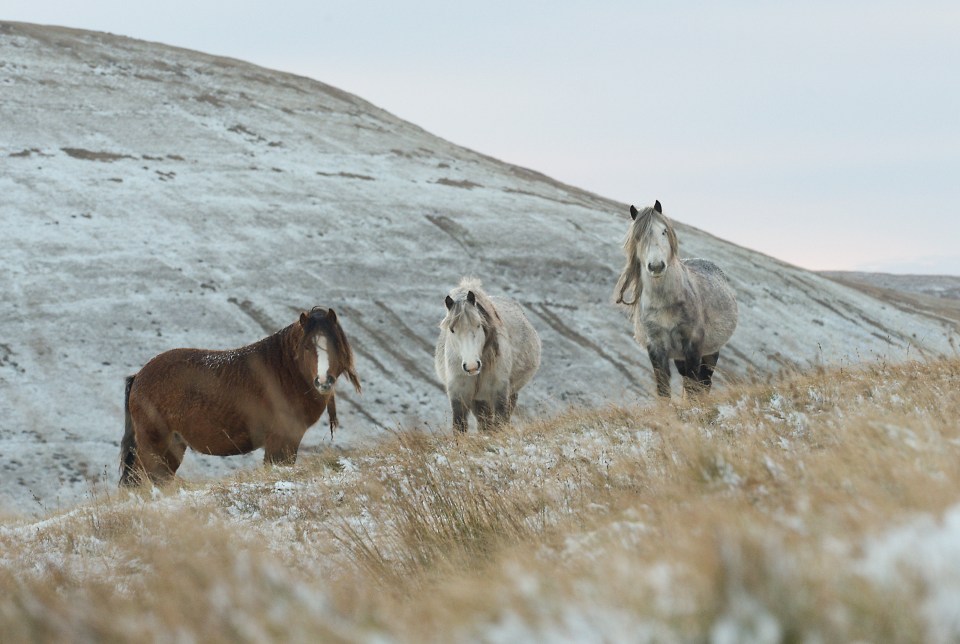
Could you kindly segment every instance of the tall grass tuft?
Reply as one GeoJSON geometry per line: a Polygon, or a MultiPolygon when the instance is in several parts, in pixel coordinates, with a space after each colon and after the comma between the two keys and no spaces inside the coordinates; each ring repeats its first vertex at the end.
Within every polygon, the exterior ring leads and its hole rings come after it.
{"type": "Polygon", "coordinates": [[[458,469],[436,449],[442,445],[417,432],[402,433],[397,441],[395,463],[381,473],[377,502],[362,505],[362,512],[369,520],[352,521],[342,517],[331,534],[351,555],[353,561],[385,586],[403,590],[432,576],[456,570],[479,571],[490,562],[499,549],[509,544],[529,541],[542,533],[544,525],[536,519],[536,500],[521,494],[506,494],[480,471],[458,469]]]}

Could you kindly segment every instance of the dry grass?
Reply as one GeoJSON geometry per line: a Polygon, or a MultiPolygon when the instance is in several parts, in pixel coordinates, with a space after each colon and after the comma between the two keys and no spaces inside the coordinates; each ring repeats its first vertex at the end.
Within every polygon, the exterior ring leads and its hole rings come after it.
{"type": "Polygon", "coordinates": [[[945,593],[960,586],[960,557],[938,563],[935,542],[918,560],[934,562],[926,567],[884,556],[894,527],[916,525],[921,516],[944,517],[958,504],[960,484],[960,360],[790,375],[771,383],[730,387],[705,398],[631,409],[579,410],[509,428],[498,435],[455,437],[405,432],[385,444],[344,457],[332,452],[304,457],[296,468],[259,469],[209,486],[184,482],[163,490],[105,494],[99,501],[33,524],[8,520],[0,525],[0,628],[4,641],[121,641],[134,639],[199,641],[346,640],[386,636],[405,641],[527,640],[646,641],[956,641],[960,620],[937,608],[945,593]]]}

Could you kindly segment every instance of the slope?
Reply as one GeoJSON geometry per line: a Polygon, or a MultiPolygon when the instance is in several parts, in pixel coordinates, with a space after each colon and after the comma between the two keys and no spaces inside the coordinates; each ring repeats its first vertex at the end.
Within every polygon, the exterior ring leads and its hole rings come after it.
{"type": "MultiPolygon", "coordinates": [[[[341,390],[339,446],[349,449],[400,425],[447,431],[447,401],[432,372],[432,349],[444,295],[465,273],[483,277],[488,291],[520,299],[544,341],[542,371],[520,398],[524,414],[533,415],[564,408],[649,399],[651,378],[646,357],[632,339],[626,315],[610,304],[628,218],[625,206],[448,143],[350,94],[316,81],[205,54],[100,33],[0,22],[0,187],[3,227],[0,338],[0,508],[38,511],[72,503],[99,480],[113,485],[122,419],[123,378],[157,353],[176,346],[227,348],[249,343],[293,321],[300,310],[317,304],[336,308],[357,352],[364,397],[341,390]]],[[[813,274],[680,225],[681,253],[712,258],[726,269],[739,293],[742,323],[721,361],[720,385],[787,366],[950,352],[947,326],[929,316],[889,305],[813,274]]],[[[257,455],[227,459],[186,457],[184,477],[215,475],[259,461],[257,455]]],[[[638,184],[638,202],[661,198],[669,215],[670,198],[638,184]]],[[[327,441],[325,430],[307,433],[306,450],[327,441]]]]}

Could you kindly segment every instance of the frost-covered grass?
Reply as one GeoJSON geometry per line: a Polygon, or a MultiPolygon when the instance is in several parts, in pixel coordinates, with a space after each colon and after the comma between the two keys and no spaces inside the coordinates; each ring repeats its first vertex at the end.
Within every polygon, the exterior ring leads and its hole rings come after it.
{"type": "Polygon", "coordinates": [[[306,456],[293,468],[260,468],[211,484],[180,480],[169,488],[111,493],[85,505],[40,520],[6,519],[0,526],[0,628],[5,640],[99,640],[263,641],[267,640],[500,641],[957,641],[960,626],[960,360],[950,360],[786,376],[767,383],[717,391],[709,397],[636,408],[580,410],[518,424],[493,435],[455,437],[404,431],[382,445],[344,454],[331,451],[306,456]]]}

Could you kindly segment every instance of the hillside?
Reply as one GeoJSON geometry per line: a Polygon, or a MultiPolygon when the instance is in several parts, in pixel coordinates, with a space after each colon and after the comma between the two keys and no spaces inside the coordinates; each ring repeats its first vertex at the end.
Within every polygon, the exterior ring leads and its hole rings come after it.
{"type": "MultiPolygon", "coordinates": [[[[482,277],[489,292],[518,298],[543,338],[544,358],[540,373],[520,398],[521,412],[529,417],[577,406],[596,407],[650,400],[652,378],[646,357],[632,339],[626,315],[611,305],[628,207],[454,145],[349,94],[319,82],[232,60],[106,34],[0,22],[0,206],[2,210],[0,314],[0,509],[40,513],[71,505],[100,481],[113,486],[122,420],[123,380],[152,356],[172,347],[230,348],[251,342],[292,322],[300,310],[316,305],[334,306],[354,345],[365,395],[340,390],[338,448],[352,449],[388,435],[399,426],[448,432],[447,401],[432,372],[432,352],[444,294],[466,273],[482,277]]],[[[682,254],[718,261],[734,282],[741,305],[741,325],[721,359],[717,388],[789,367],[951,353],[946,323],[935,316],[889,303],[679,224],[682,254]]],[[[189,480],[254,466],[261,455],[226,459],[188,456],[180,473],[189,480]]],[[[685,213],[670,211],[670,198],[638,178],[637,203],[662,200],[666,213],[682,223],[685,213]]],[[[304,447],[315,451],[329,442],[325,427],[308,431],[304,447]]]]}
{"type": "Polygon", "coordinates": [[[0,521],[0,629],[6,641],[183,641],[592,642],[954,642],[960,637],[956,597],[960,582],[960,427],[960,361],[955,360],[823,370],[719,392],[709,400],[570,413],[520,424],[495,434],[450,439],[408,431],[345,456],[332,450],[306,456],[296,468],[257,468],[209,483],[185,482],[160,490],[106,491],[93,501],[43,518],[0,521]]]}
{"type": "Polygon", "coordinates": [[[907,275],[846,271],[826,271],[821,274],[835,281],[858,289],[878,299],[903,306],[910,310],[922,310],[933,316],[938,316],[951,320],[960,326],[960,276],[934,275],[907,275]]]}

